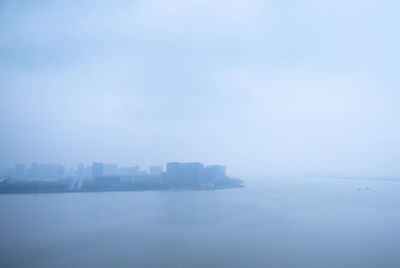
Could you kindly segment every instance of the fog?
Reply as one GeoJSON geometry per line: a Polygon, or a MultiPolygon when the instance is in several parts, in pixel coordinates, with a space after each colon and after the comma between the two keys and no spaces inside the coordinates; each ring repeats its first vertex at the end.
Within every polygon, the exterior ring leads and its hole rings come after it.
{"type": "Polygon", "coordinates": [[[398,70],[400,40],[399,35],[398,1],[308,1],[181,0],[159,1],[4,1],[0,3],[0,166],[11,166],[18,162],[60,163],[73,166],[80,162],[102,161],[122,165],[138,164],[145,167],[170,161],[196,161],[225,164],[232,174],[255,174],[312,172],[392,176],[400,173],[400,105],[398,70]]]}

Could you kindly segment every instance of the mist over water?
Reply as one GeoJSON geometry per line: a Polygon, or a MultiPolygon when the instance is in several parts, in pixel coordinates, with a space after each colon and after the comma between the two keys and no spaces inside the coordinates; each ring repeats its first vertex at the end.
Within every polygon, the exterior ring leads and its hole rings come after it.
{"type": "Polygon", "coordinates": [[[42,194],[0,194],[0,267],[151,267],[346,268],[400,268],[400,85],[399,80],[400,42],[399,0],[124,0],[28,1],[0,0],[0,193],[47,192],[42,194]],[[248,185],[244,188],[220,189],[241,186],[240,178],[248,185]],[[162,168],[164,163],[173,163],[170,170],[162,168]]]}
{"type": "Polygon", "coordinates": [[[0,213],[7,216],[0,221],[0,263],[2,267],[246,267],[398,267],[400,260],[398,253],[400,238],[398,227],[400,223],[400,183],[395,181],[355,180],[328,178],[247,178],[248,188],[213,191],[166,191],[46,194],[0,195],[0,213]]]}

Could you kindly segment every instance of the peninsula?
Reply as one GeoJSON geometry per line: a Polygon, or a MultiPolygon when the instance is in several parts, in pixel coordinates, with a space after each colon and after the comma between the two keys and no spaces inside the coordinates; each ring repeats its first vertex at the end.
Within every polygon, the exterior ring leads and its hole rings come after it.
{"type": "Polygon", "coordinates": [[[182,189],[208,190],[243,187],[244,184],[242,180],[226,176],[226,166],[217,165],[205,166],[201,163],[197,162],[184,163],[178,162],[170,162],[166,164],[166,170],[164,171],[162,166],[156,166],[150,167],[148,171],[141,171],[138,166],[123,168],[118,168],[117,165],[104,164],[100,162],[95,162],[91,165],[87,166],[80,164],[76,170],[71,169],[67,171],[63,165],[41,164],[33,163],[29,169],[25,169],[24,164],[16,164],[15,168],[7,169],[0,177],[0,193],[35,193],[80,192],[121,191],[159,190],[182,189]]]}

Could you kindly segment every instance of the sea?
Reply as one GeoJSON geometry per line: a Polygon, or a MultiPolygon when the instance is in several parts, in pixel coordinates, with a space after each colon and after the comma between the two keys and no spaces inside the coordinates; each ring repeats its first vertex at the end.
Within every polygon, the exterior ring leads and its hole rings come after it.
{"type": "Polygon", "coordinates": [[[362,268],[374,267],[379,268],[400,267],[400,182],[394,180],[372,179],[281,177],[250,176],[241,178],[246,181],[246,187],[208,191],[184,190],[80,193],[12,194],[0,194],[0,267],[86,267],[169,267],[173,268],[222,267],[233,268],[237,267],[256,268],[268,267],[307,268],[337,267],[362,268]]]}

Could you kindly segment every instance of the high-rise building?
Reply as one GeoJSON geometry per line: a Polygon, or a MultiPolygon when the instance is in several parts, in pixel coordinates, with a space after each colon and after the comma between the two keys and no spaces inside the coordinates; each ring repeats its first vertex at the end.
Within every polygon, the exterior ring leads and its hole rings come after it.
{"type": "Polygon", "coordinates": [[[65,176],[65,166],[61,165],[57,165],[57,169],[56,174],[58,176],[65,176]]]}
{"type": "Polygon", "coordinates": [[[15,176],[18,177],[24,177],[25,175],[25,164],[16,164],[15,167],[15,176]]]}
{"type": "Polygon", "coordinates": [[[167,183],[175,184],[180,185],[193,185],[205,183],[217,183],[222,181],[226,179],[226,170],[225,166],[217,165],[208,166],[204,167],[203,164],[197,162],[193,163],[183,163],[171,162],[167,164],[167,168],[165,176],[167,183]]]}
{"type": "Polygon", "coordinates": [[[83,163],[79,163],[81,164],[78,164],[77,175],[79,177],[84,177],[85,175],[85,167],[83,163]]]}
{"type": "Polygon", "coordinates": [[[31,164],[30,173],[30,177],[33,178],[39,178],[40,176],[40,167],[38,163],[33,163],[31,164]]]}
{"type": "Polygon", "coordinates": [[[128,167],[118,168],[118,172],[117,170],[118,175],[129,176],[133,177],[134,176],[139,175],[140,169],[139,171],[139,166],[131,166],[133,167],[128,167]]]}
{"type": "Polygon", "coordinates": [[[92,167],[92,176],[94,177],[103,176],[104,166],[105,165],[101,162],[93,162],[92,167]]]}
{"type": "Polygon", "coordinates": [[[160,175],[163,171],[163,166],[159,165],[160,166],[153,166],[149,167],[149,174],[152,175],[160,175]]]}
{"type": "Polygon", "coordinates": [[[203,164],[198,162],[188,163],[169,162],[167,164],[166,177],[168,182],[173,184],[186,185],[197,185],[200,181],[203,169],[203,164]]]}
{"type": "Polygon", "coordinates": [[[203,176],[203,179],[209,182],[214,182],[217,180],[222,179],[226,177],[226,168],[225,166],[217,165],[213,165],[211,166],[207,166],[205,167],[203,173],[204,171],[202,178],[203,176]]]}
{"type": "Polygon", "coordinates": [[[103,175],[106,176],[113,176],[118,174],[118,166],[115,164],[104,164],[103,171],[103,175]]]}
{"type": "Polygon", "coordinates": [[[58,169],[59,169],[57,165],[51,164],[40,164],[39,167],[39,171],[40,177],[49,177],[47,178],[58,176],[58,169]]]}

